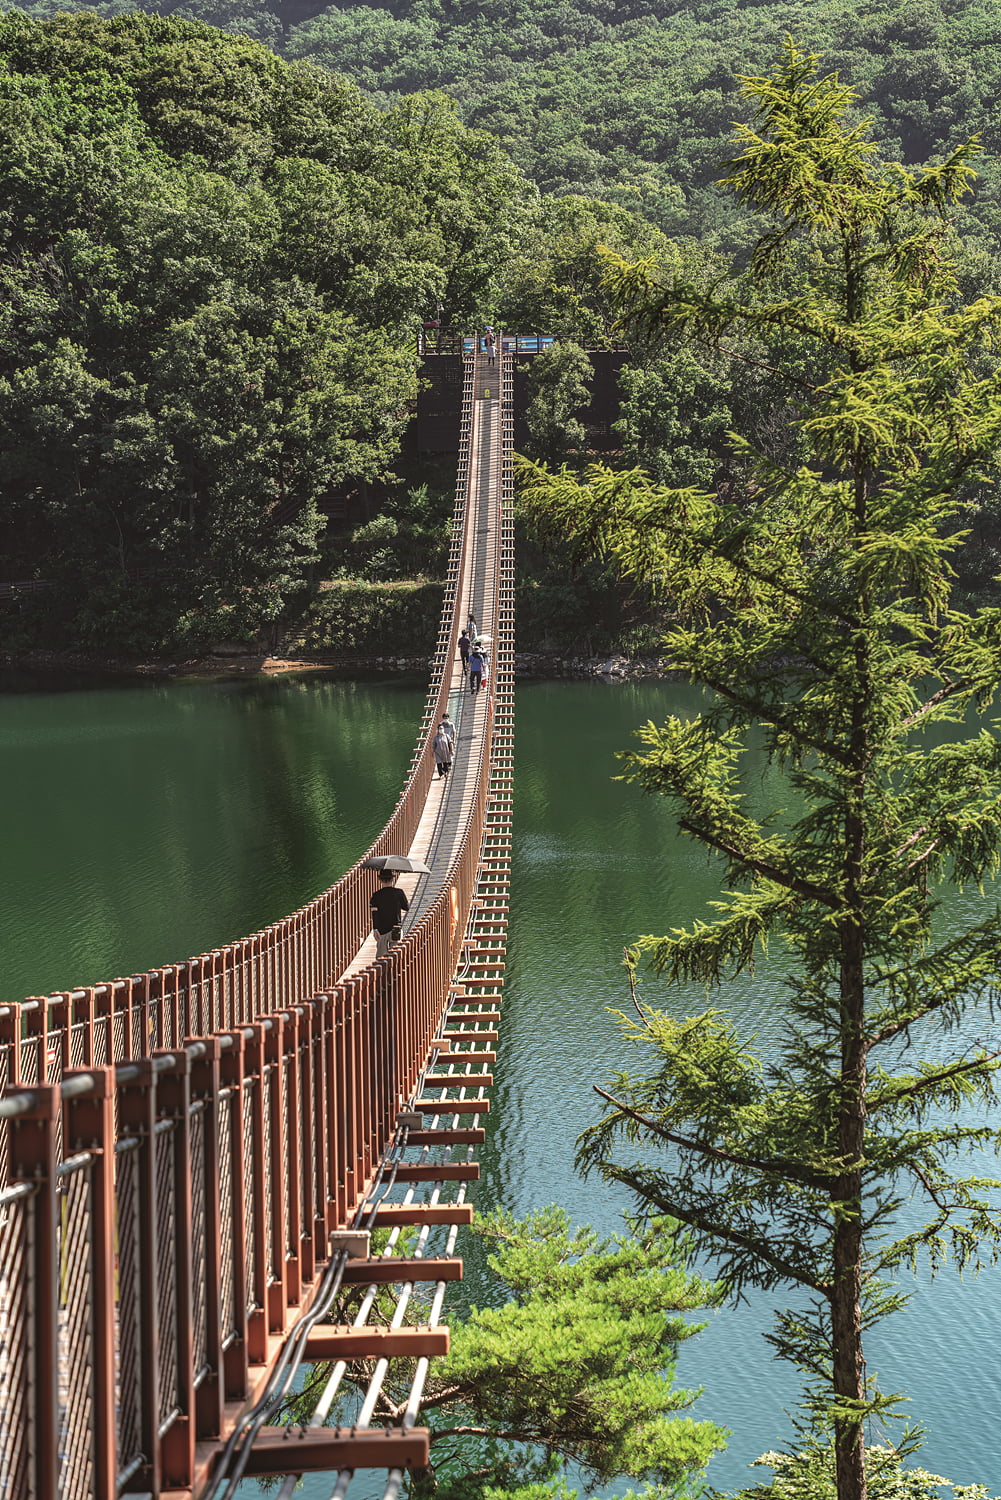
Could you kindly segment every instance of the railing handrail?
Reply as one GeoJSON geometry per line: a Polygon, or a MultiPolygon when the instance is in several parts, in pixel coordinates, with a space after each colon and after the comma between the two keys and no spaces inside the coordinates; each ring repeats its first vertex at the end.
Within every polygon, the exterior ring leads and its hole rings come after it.
{"type": "MultiPolygon", "coordinates": [[[[189,1487],[205,1479],[209,1457],[196,1458],[196,1438],[212,1446],[225,1428],[225,1402],[246,1397],[296,1308],[309,1306],[331,1252],[329,1235],[359,1214],[397,1128],[400,1103],[413,1099],[441,1032],[477,882],[493,867],[486,834],[494,724],[493,693],[477,715],[480,760],[474,793],[444,881],[416,924],[386,957],[345,978],[345,959],[368,933],[370,883],[361,861],[312,902],[260,932],[178,964],[0,1008],[0,1273],[6,1292],[0,1315],[0,1410],[19,1414],[0,1426],[0,1470],[18,1492],[113,1500],[126,1479],[151,1490],[189,1487]]],[[[468,444],[456,486],[456,527],[435,665],[420,731],[400,804],[366,856],[410,848],[431,779],[432,726],[446,705],[459,628],[458,604],[473,538],[468,444]]],[[[501,554],[510,545],[509,480],[488,495],[501,554]]],[[[464,361],[463,425],[471,432],[476,351],[464,361]]],[[[491,590],[488,618],[500,624],[500,556],[483,587],[491,590]]],[[[505,380],[503,453],[509,438],[509,361],[505,380]]],[[[513,647],[505,636],[502,652],[509,673],[513,647]]]]}

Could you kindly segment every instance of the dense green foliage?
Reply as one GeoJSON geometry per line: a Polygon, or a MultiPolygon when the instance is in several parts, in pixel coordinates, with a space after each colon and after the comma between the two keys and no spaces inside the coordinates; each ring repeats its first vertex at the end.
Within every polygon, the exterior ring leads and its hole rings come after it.
{"type": "Polygon", "coordinates": [[[290,622],[284,633],[284,651],[294,655],[351,657],[388,655],[428,656],[434,652],[444,592],[441,583],[374,583],[358,578],[329,583],[312,598],[301,615],[290,622]]]}
{"type": "MultiPolygon", "coordinates": [[[[1001,18],[992,0],[840,0],[808,7],[791,0],[757,3],[709,0],[694,6],[671,0],[576,0],[534,0],[531,6],[512,0],[476,6],[432,0],[395,0],[386,6],[359,5],[327,10],[291,31],[288,50],[344,72],[382,101],[421,87],[441,87],[460,101],[466,119],[497,134],[514,159],[547,192],[608,198],[642,214],[669,232],[719,240],[730,250],[747,243],[749,229],[716,186],[722,142],[733,120],[746,114],[738,76],[763,70],[789,31],[804,45],[817,48],[858,92],[860,106],[873,115],[877,137],[887,152],[908,161],[925,160],[958,135],[980,131],[991,154],[1001,146],[997,111],[1001,18]]],[[[999,179],[993,170],[979,188],[975,212],[991,235],[997,228],[999,179]]]]}
{"type": "MultiPolygon", "coordinates": [[[[466,1318],[451,1317],[451,1352],[432,1366],[420,1410],[431,1431],[432,1470],[409,1479],[414,1500],[573,1500],[557,1474],[563,1462],[572,1462],[590,1485],[625,1475],[649,1482],[644,1500],[670,1500],[685,1493],[726,1435],[718,1426],[686,1415],[698,1393],[674,1388],[672,1381],[679,1346],[703,1325],[689,1322],[686,1315],[717,1303],[719,1290],[684,1268],[682,1245],[667,1222],[655,1222],[627,1237],[601,1240],[587,1228],[572,1230],[563,1210],[550,1206],[518,1222],[501,1210],[477,1220],[474,1232],[495,1248],[489,1259],[499,1306],[472,1308],[466,1318]]],[[[412,1366],[394,1361],[380,1399],[379,1416],[398,1423],[409,1400],[412,1366]]],[[[327,1367],[317,1367],[311,1382],[290,1405],[290,1416],[301,1421],[313,1410],[328,1375],[327,1367]]],[[[348,1384],[364,1387],[369,1370],[362,1361],[348,1369],[348,1384]]],[[[351,1305],[340,1311],[350,1322],[351,1305]]]]}
{"type": "MultiPolygon", "coordinates": [[[[765,1453],[754,1465],[773,1469],[773,1479],[740,1491],[730,1500],[836,1500],[837,1491],[833,1448],[813,1443],[794,1453],[765,1453]]],[[[867,1450],[867,1486],[870,1500],[943,1500],[942,1488],[952,1489],[955,1500],[987,1500],[989,1491],[982,1485],[959,1485],[921,1468],[905,1467],[897,1450],[874,1443],[867,1450]]]]}
{"type": "Polygon", "coordinates": [[[580,1139],[580,1162],[690,1226],[700,1249],[713,1251],[731,1287],[796,1288],[799,1305],[779,1316],[774,1346],[807,1377],[806,1409],[819,1434],[833,1436],[838,1500],[864,1500],[866,1423],[896,1406],[865,1370],[864,1331],[902,1303],[894,1272],[915,1263],[975,1265],[1001,1251],[996,1180],[963,1174],[958,1161],[968,1150],[998,1151],[1001,1133],[990,1121],[1001,1054],[978,1030],[997,989],[1001,912],[973,907],[967,929],[944,943],[935,930],[938,890],[978,884],[1001,864],[1001,765],[996,720],[981,728],[1001,685],[1001,610],[962,611],[951,565],[961,539],[964,485],[972,469],[997,482],[1001,384],[986,354],[1001,336],[1001,298],[965,299],[947,252],[947,219],[972,176],[965,144],[939,165],[913,170],[879,161],[871,140],[850,122],[851,94],[789,43],[783,63],[746,86],[758,118],[738,132],[731,187],[770,223],[745,273],[711,284],[612,259],[609,274],[630,325],[682,341],[751,339],[784,367],[793,435],[784,459],[735,438],[746,477],[729,504],[701,487],[662,488],[642,474],[591,468],[585,481],[525,465],[525,501],[549,535],[612,558],[624,573],[658,588],[675,617],[664,650],[708,694],[705,712],[642,730],[643,751],[627,757],[627,777],[673,801],[681,829],[723,862],[723,890],[708,919],[638,945],[668,981],[715,987],[752,968],[757,952],[770,947],[785,959],[786,1023],[770,1066],[716,1009],[682,1020],[641,1005],[622,1024],[641,1071],[620,1073],[606,1093],[607,1114],[580,1139]],[[754,739],[787,789],[783,813],[757,818],[740,765],[754,739]],[[903,1228],[897,1210],[913,1194],[925,1221],[903,1228]]]}
{"type": "Polygon", "coordinates": [[[323,524],[318,507],[335,487],[383,476],[395,458],[415,391],[414,334],[427,305],[446,299],[460,320],[471,317],[506,243],[504,206],[517,200],[524,186],[492,141],[464,130],[446,99],[428,95],[379,112],[349,84],[304,65],[285,64],[265,48],[194,24],[134,14],[107,21],[83,14],[40,24],[10,12],[0,22],[2,360],[0,366],[0,550],[10,577],[39,575],[57,581],[52,627],[81,643],[141,646],[250,635],[279,614],[305,578],[323,524]]]}
{"type": "MultiPolygon", "coordinates": [[[[530,7],[521,0],[408,0],[323,7],[315,0],[287,0],[270,8],[260,0],[192,0],[169,11],[269,41],[291,57],[306,58],[347,76],[381,105],[430,87],[456,98],[467,122],[496,134],[516,162],[548,193],[608,198],[674,233],[720,239],[730,250],[748,242],[748,229],[715,185],[723,140],[733,120],[745,114],[738,76],[762,70],[789,32],[822,55],[856,91],[886,153],[911,163],[944,151],[949,140],[978,130],[991,157],[1001,148],[997,99],[1001,90],[1001,16],[992,0],[831,0],[806,7],[795,0],[701,0],[696,6],[672,0],[534,0],[530,7]]],[[[993,166],[979,186],[971,212],[993,239],[998,228],[1000,180],[993,166]]],[[[25,9],[48,15],[76,0],[39,0],[25,9]]],[[[123,0],[107,0],[96,8],[114,14],[123,0]]]]}
{"type": "MultiPolygon", "coordinates": [[[[400,483],[399,438],[416,389],[411,354],[416,326],[433,309],[457,326],[489,318],[509,328],[546,330],[588,346],[615,334],[597,248],[687,266],[690,276],[722,274],[719,251],[745,253],[760,219],[752,204],[737,209],[716,183],[725,129],[743,110],[738,73],[764,65],[786,29],[819,46],[855,85],[878,138],[907,161],[941,150],[952,133],[981,128],[987,152],[973,199],[955,209],[968,294],[996,283],[996,10],[986,1],[746,5],[546,0],[530,9],[421,0],[331,9],[306,19],[310,6],[268,9],[258,0],[207,0],[131,14],[121,0],[89,6],[45,0],[8,13],[0,28],[5,133],[0,162],[4,310],[0,389],[0,549],[7,577],[47,576],[59,585],[45,612],[27,603],[5,624],[8,635],[103,648],[194,648],[216,637],[276,640],[310,577],[359,576],[371,582],[437,573],[443,553],[447,489],[421,500],[422,475],[400,483]],[[331,531],[324,521],[329,497],[389,483],[378,513],[331,531]]],[[[786,386],[746,363],[747,349],[636,341],[621,380],[623,456],[668,484],[703,483],[729,495],[745,478],[725,434],[744,430],[770,454],[787,442],[786,386]]],[[[601,647],[640,642],[649,617],[595,566],[575,580],[586,635],[601,647]]],[[[583,634],[544,565],[526,552],[521,641],[572,649],[583,634]]],[[[958,566],[971,592],[990,592],[1000,559],[992,497],[970,493],[970,537],[958,566]]],[[[537,455],[584,463],[588,447],[564,394],[537,455]]]]}

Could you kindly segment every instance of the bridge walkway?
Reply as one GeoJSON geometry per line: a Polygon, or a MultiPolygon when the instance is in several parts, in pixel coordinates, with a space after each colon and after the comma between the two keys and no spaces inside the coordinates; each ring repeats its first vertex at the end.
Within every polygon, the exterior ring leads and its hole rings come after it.
{"type": "Polygon", "coordinates": [[[329,1472],[332,1497],[345,1495],[357,1469],[383,1468],[387,1500],[397,1494],[404,1470],[428,1463],[428,1433],[416,1424],[429,1359],[448,1347],[441,1309],[447,1284],[462,1274],[455,1237],[472,1212],[466,1198],[487,1111],[504,964],[511,809],[513,626],[510,357],[495,371],[474,354],[465,360],[463,434],[445,611],[424,719],[400,804],[367,854],[418,853],[433,870],[415,889],[402,942],[373,963],[367,903],[375,880],[362,861],[312,903],[262,932],[176,965],[0,1009],[0,1472],[12,1497],[118,1500],[119,1495],[233,1497],[245,1474],[285,1474],[284,1497],[302,1472],[329,1472]],[[304,1427],[269,1426],[302,1362],[333,1362],[315,1415],[304,1427]],[[464,695],[455,642],[470,616],[493,644],[487,689],[464,695]],[[431,736],[446,706],[457,723],[458,757],[444,782],[434,776],[431,736]],[[405,1399],[387,1403],[389,1361],[406,1359],[405,1399]],[[389,1241],[374,1257],[369,1235],[386,1228],[389,1241]],[[394,1310],[384,1322],[382,1299],[391,1285],[394,1310]],[[408,1228],[416,1243],[399,1253],[408,1228]]]}
{"type": "MultiPolygon", "coordinates": [[[[395,1441],[397,1462],[388,1463],[383,1500],[396,1500],[406,1467],[424,1462],[426,1433],[415,1428],[430,1358],[448,1350],[448,1330],[441,1317],[447,1286],[463,1274],[455,1252],[458,1230],[473,1219],[467,1191],[478,1175],[474,1148],[484,1140],[489,1088],[499,1016],[507,902],[499,909],[493,843],[501,836],[506,851],[510,827],[509,777],[504,769],[505,801],[493,810],[484,833],[479,899],[474,895],[441,1034],[432,1044],[413,1095],[397,1118],[398,1129],[353,1220],[353,1231],[336,1239],[347,1255],[336,1290],[323,1299],[340,1310],[319,1321],[316,1306],[294,1326],[276,1363],[288,1357],[282,1385],[295,1386],[301,1366],[328,1367],[310,1419],[297,1428],[265,1425],[275,1394],[271,1384],[241,1415],[243,1437],[215,1468],[205,1499],[232,1500],[234,1475],[287,1474],[277,1500],[291,1500],[303,1472],[328,1472],[331,1500],[348,1496],[354,1474],[395,1441]],[[407,1361],[406,1399],[393,1414],[387,1386],[392,1361],[407,1361]],[[373,1259],[367,1236],[378,1227],[390,1230],[384,1249],[373,1259]],[[431,1161],[431,1147],[443,1148],[449,1160],[431,1161]],[[415,1240],[400,1256],[400,1241],[408,1231],[415,1240]],[[328,1427],[331,1411],[339,1411],[341,1427],[328,1427]],[[393,1284],[392,1312],[388,1314],[384,1294],[393,1284]]],[[[484,688],[473,694],[455,650],[441,672],[450,714],[456,726],[456,753],[447,778],[431,774],[422,815],[406,854],[430,865],[430,874],[402,874],[398,881],[412,903],[403,928],[411,932],[444,893],[472,823],[489,765],[497,695],[491,662],[484,688]]],[[[498,367],[485,359],[474,366],[463,555],[452,621],[491,644],[502,633],[511,652],[510,606],[501,632],[501,559],[512,523],[501,507],[506,453],[498,367]]],[[[361,974],[375,962],[375,936],[367,935],[341,980],[361,974]]],[[[332,1282],[337,1283],[336,1260],[331,1259],[332,1282]]],[[[510,661],[504,674],[510,691],[510,661]]]]}
{"type": "MultiPolygon", "coordinates": [[[[447,708],[456,728],[455,754],[452,769],[446,779],[432,775],[423,812],[409,848],[397,851],[431,865],[430,876],[405,874],[397,881],[412,903],[403,927],[408,931],[418,924],[440,894],[470,820],[487,750],[487,728],[494,703],[489,662],[486,686],[477,694],[471,694],[457,652],[443,674],[448,685],[447,708]]],[[[468,532],[461,587],[455,602],[455,617],[459,625],[469,627],[492,647],[499,624],[497,583],[503,538],[501,494],[504,454],[499,383],[501,373],[497,364],[484,361],[477,377],[471,423],[469,464],[474,505],[473,523],[468,532]]],[[[375,940],[370,934],[344,973],[347,978],[375,960],[375,940]]]]}

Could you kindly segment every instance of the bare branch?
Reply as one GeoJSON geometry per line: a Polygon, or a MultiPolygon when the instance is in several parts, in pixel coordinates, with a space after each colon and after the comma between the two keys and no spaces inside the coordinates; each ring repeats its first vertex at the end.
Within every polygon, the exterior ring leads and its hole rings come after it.
{"type": "Polygon", "coordinates": [[[928,832],[927,825],[923,825],[909,836],[893,853],[892,858],[897,859],[916,843],[918,839],[928,832]]]}
{"type": "Polygon", "coordinates": [[[935,838],[921,854],[917,855],[909,861],[906,867],[909,870],[926,860],[933,851],[939,846],[940,840],[935,838]]]}
{"type": "Polygon", "coordinates": [[[765,370],[780,377],[787,383],[811,394],[815,393],[816,387],[813,383],[793,375],[788,371],[768,361],[743,354],[725,344],[719,343],[717,346],[721,352],[733,359],[744,363],[754,368],[765,370]]]}
{"type": "MultiPolygon", "coordinates": [[[[709,1219],[690,1206],[666,1198],[646,1184],[643,1191],[645,1201],[661,1209],[666,1215],[688,1225],[706,1235],[750,1252],[784,1278],[805,1286],[826,1297],[831,1294],[831,1283],[819,1281],[774,1252],[763,1242],[728,1226],[709,1219]]],[[[631,1186],[631,1180],[628,1173],[613,1169],[611,1175],[624,1185],[631,1186]]]]}
{"type": "Polygon", "coordinates": [[[920,1182],[932,1200],[940,1210],[942,1215],[942,1223],[958,1205],[948,1204],[942,1200],[933,1184],[929,1180],[924,1172],[914,1164],[910,1169],[920,1182]]]}
{"type": "Polygon", "coordinates": [[[753,699],[738,692],[728,684],[715,679],[703,672],[699,674],[705,683],[722,696],[746,710],[756,712],[764,722],[773,724],[811,748],[846,766],[850,763],[848,755],[831,742],[820,740],[805,733],[788,718],[771,710],[766,713],[760,704],[753,699]]]}
{"type": "Polygon", "coordinates": [[[598,1085],[593,1085],[593,1090],[620,1111],[672,1144],[721,1162],[747,1167],[765,1174],[773,1173],[821,1191],[829,1190],[831,1179],[806,1171],[796,1163],[783,1158],[766,1160],[731,1152],[691,1139],[669,1130],[647,1115],[623,1103],[598,1085]]]}
{"type": "Polygon", "coordinates": [[[649,1028],[649,1019],[643,1010],[638,999],[634,972],[632,967],[628,962],[628,948],[623,950],[627,959],[626,968],[632,1003],[639,1017],[645,1028],[649,1028]]]}
{"type": "Polygon", "coordinates": [[[711,847],[789,890],[807,899],[819,901],[834,910],[840,909],[842,903],[830,892],[798,877],[790,875],[767,862],[742,853],[737,849],[686,820],[679,820],[678,826],[711,847]]]}
{"type": "MultiPolygon", "coordinates": [[[[981,1068],[986,1064],[1001,1057],[1001,1052],[994,1052],[964,1062],[960,1062],[929,1075],[924,1075],[907,1087],[896,1090],[870,1095],[868,1102],[868,1109],[871,1114],[887,1104],[892,1105],[904,1099],[911,1099],[927,1089],[981,1068]]],[[[883,1040],[882,1034],[877,1040],[883,1040]]]]}
{"type": "Polygon", "coordinates": [[[912,714],[901,721],[901,728],[907,729],[911,727],[935,707],[947,698],[959,692],[964,691],[971,685],[968,680],[962,679],[946,684],[929,698],[912,714]]]}

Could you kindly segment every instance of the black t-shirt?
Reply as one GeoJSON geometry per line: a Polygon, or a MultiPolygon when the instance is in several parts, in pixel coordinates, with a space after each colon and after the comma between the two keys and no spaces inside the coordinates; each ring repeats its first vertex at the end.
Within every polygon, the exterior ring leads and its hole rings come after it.
{"type": "Polygon", "coordinates": [[[400,923],[402,916],[409,908],[409,902],[404,892],[396,885],[383,885],[373,892],[370,903],[373,916],[373,928],[380,933],[390,932],[392,928],[400,923]]]}

